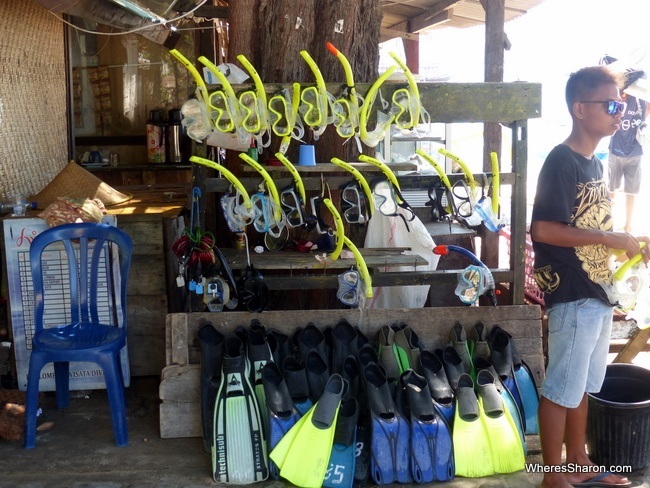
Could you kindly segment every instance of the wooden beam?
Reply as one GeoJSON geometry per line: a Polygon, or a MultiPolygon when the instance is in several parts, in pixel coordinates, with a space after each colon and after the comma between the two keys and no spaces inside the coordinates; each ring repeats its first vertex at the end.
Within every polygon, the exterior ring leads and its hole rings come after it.
{"type": "Polygon", "coordinates": [[[194,17],[201,17],[209,19],[218,18],[223,18],[227,19],[229,15],[229,7],[223,7],[208,5],[203,5],[197,9],[194,13],[194,17]]]}
{"type": "Polygon", "coordinates": [[[391,28],[389,29],[385,28],[381,28],[380,33],[380,42],[385,42],[392,39],[397,38],[401,38],[409,40],[419,41],[419,34],[409,33],[405,30],[399,30],[391,28]]]}

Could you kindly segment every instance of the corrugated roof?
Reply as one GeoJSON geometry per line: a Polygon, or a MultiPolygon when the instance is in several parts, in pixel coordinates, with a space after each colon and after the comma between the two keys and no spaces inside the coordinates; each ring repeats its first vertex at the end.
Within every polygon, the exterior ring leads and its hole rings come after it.
{"type": "MultiPolygon", "coordinates": [[[[448,27],[465,28],[485,23],[485,12],[479,0],[381,0],[383,16],[382,23],[382,41],[397,37],[410,38],[417,38],[416,34],[424,30],[440,27],[448,27]]],[[[505,22],[512,20],[524,14],[530,9],[543,2],[543,0],[505,0],[505,22]]]]}

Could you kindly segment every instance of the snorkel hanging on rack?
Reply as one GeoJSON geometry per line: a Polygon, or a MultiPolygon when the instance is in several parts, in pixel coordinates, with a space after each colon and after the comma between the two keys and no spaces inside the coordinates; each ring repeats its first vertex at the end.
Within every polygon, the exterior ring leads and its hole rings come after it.
{"type": "Polygon", "coordinates": [[[479,296],[486,295],[491,301],[493,306],[497,306],[497,302],[494,278],[490,270],[478,257],[468,250],[462,247],[453,245],[438,245],[433,249],[434,254],[443,255],[447,255],[450,251],[459,253],[469,258],[473,263],[463,270],[458,275],[458,284],[455,290],[455,294],[459,297],[462,302],[469,305],[473,305],[477,304],[479,296]]]}
{"type": "Polygon", "coordinates": [[[368,124],[371,117],[370,113],[382,84],[390,77],[397,67],[392,65],[372,84],[363,100],[359,118],[359,132],[361,141],[369,147],[376,147],[379,142],[384,140],[386,133],[389,129],[395,118],[394,114],[390,113],[388,103],[380,96],[380,102],[381,108],[377,110],[376,115],[375,126],[373,130],[368,130],[368,124]]]}
{"type": "Polygon", "coordinates": [[[306,50],[301,50],[300,54],[310,68],[316,80],[316,86],[309,86],[302,89],[301,96],[301,100],[303,103],[299,108],[303,120],[306,125],[312,129],[313,137],[315,141],[323,134],[328,124],[332,123],[333,119],[330,115],[329,107],[330,103],[333,98],[327,91],[326,85],[320,70],[315,62],[306,50]]]}
{"type": "Polygon", "coordinates": [[[212,73],[217,77],[223,89],[211,93],[209,97],[210,106],[216,113],[214,123],[217,130],[224,133],[236,133],[238,139],[241,143],[245,143],[250,140],[250,136],[243,130],[242,123],[242,116],[238,100],[232,87],[226,76],[209,60],[204,55],[197,59],[212,73]]]}
{"type": "Polygon", "coordinates": [[[351,173],[362,190],[365,197],[365,207],[358,193],[358,188],[349,185],[344,188],[341,195],[343,208],[343,203],[347,203],[351,206],[343,211],[344,215],[349,223],[355,223],[364,224],[372,217],[373,209],[373,201],[372,192],[366,180],[358,170],[348,163],[335,157],[330,160],[334,164],[351,173]],[[353,216],[355,207],[358,207],[357,220],[353,216]],[[356,195],[352,198],[348,197],[348,194],[356,191],[356,195]],[[368,213],[367,218],[364,214],[364,207],[368,213]]]}
{"type": "Polygon", "coordinates": [[[282,153],[278,152],[276,156],[280,162],[284,165],[293,177],[293,184],[289,186],[281,192],[280,197],[282,207],[286,214],[288,226],[295,227],[301,226],[307,230],[311,230],[316,224],[316,217],[307,213],[306,208],[306,193],[304,188],[304,184],[300,175],[295,167],[282,153]]]}
{"type": "Polygon", "coordinates": [[[207,89],[204,81],[193,64],[176,49],[171,49],[170,53],[185,66],[194,79],[197,85],[195,93],[196,98],[188,100],[182,105],[181,110],[183,117],[181,124],[186,128],[188,136],[200,143],[211,134],[213,127],[208,109],[209,105],[209,98],[207,89]]]}
{"type": "Polygon", "coordinates": [[[347,140],[352,137],[356,139],[359,153],[362,153],[359,136],[359,111],[360,113],[359,101],[363,102],[356,92],[352,69],[346,57],[331,43],[327,41],[327,48],[340,62],[344,70],[346,81],[346,86],[341,96],[332,102],[332,111],[335,118],[334,122],[338,135],[347,140]]]}
{"type": "Polygon", "coordinates": [[[398,179],[392,170],[383,162],[375,158],[363,154],[359,156],[359,160],[373,165],[379,168],[386,177],[374,183],[373,188],[373,201],[374,207],[382,214],[386,216],[399,216],[404,220],[407,230],[409,230],[408,222],[414,220],[416,216],[414,211],[402,196],[398,179]],[[406,216],[403,212],[398,212],[398,207],[403,209],[407,214],[406,216]]]}
{"type": "Polygon", "coordinates": [[[483,196],[476,206],[476,211],[481,217],[487,229],[493,232],[499,232],[506,224],[498,216],[499,212],[500,174],[498,159],[496,152],[491,152],[492,180],[491,179],[492,197],[488,196],[483,196]]]}
{"type": "Polygon", "coordinates": [[[468,226],[480,225],[481,221],[474,214],[473,207],[467,186],[463,180],[459,180],[455,185],[451,184],[448,177],[443,169],[431,156],[421,149],[417,149],[416,153],[427,161],[436,171],[440,177],[441,183],[434,186],[429,192],[434,220],[449,220],[451,229],[451,220],[454,219],[468,226]]]}
{"type": "MultiPolygon", "coordinates": [[[[343,244],[348,247],[355,257],[356,265],[362,277],[362,281],[364,285],[366,298],[372,298],[373,294],[371,277],[364,259],[358,249],[350,239],[344,235],[343,224],[341,216],[330,199],[326,198],[322,201],[331,213],[334,219],[335,225],[334,233],[336,238],[336,247],[330,256],[332,260],[337,260],[340,256],[342,250],[343,244]]],[[[347,289],[341,290],[341,285],[336,296],[351,291],[347,289]]],[[[341,284],[339,279],[339,285],[341,284]]]]}
{"type": "Polygon", "coordinates": [[[258,232],[270,234],[273,238],[281,238],[283,233],[288,237],[288,233],[286,216],[281,206],[281,203],[277,188],[273,180],[266,170],[258,163],[245,153],[239,153],[239,157],[252,167],[262,176],[263,180],[260,191],[254,194],[251,198],[255,215],[253,219],[253,223],[255,228],[258,232]],[[271,198],[267,198],[262,190],[265,185],[271,198]]]}
{"type": "Polygon", "coordinates": [[[263,152],[263,148],[268,147],[271,142],[270,120],[266,93],[264,85],[259,75],[253,66],[242,53],[236,57],[247,71],[253,80],[255,87],[255,91],[251,90],[247,90],[240,95],[239,100],[243,114],[242,121],[243,128],[255,138],[259,153],[263,152]]]}
{"type": "Polygon", "coordinates": [[[270,98],[268,103],[269,117],[271,129],[275,135],[282,138],[280,144],[279,153],[286,154],[292,138],[301,142],[305,132],[302,120],[299,116],[299,111],[301,91],[301,87],[299,83],[293,83],[293,87],[291,92],[287,89],[283,89],[280,93],[270,98]]]}
{"type": "MultiPolygon", "coordinates": [[[[412,73],[406,64],[393,52],[389,52],[391,57],[403,71],[407,79],[409,88],[401,88],[396,90],[393,94],[391,112],[395,114],[395,123],[399,130],[406,134],[410,133],[419,134],[418,129],[418,124],[425,124],[430,125],[430,117],[426,109],[422,106],[417,83],[412,73]]],[[[428,127],[425,132],[429,132],[428,127]]]]}
{"type": "Polygon", "coordinates": [[[230,183],[236,190],[236,195],[224,195],[221,199],[221,203],[225,219],[230,230],[234,232],[243,232],[246,226],[250,224],[253,220],[254,214],[252,202],[245,188],[238,178],[225,167],[217,163],[207,159],[196,156],[191,156],[190,161],[219,171],[230,183]],[[243,203],[239,202],[243,199],[243,203]]]}

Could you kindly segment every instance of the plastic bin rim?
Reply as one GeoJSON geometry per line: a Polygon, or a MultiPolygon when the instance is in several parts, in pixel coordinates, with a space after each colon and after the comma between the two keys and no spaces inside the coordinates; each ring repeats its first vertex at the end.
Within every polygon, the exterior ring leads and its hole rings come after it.
{"type": "MultiPolygon", "coordinates": [[[[643,407],[650,406],[650,398],[640,402],[617,402],[601,398],[597,396],[600,393],[587,393],[588,396],[596,402],[602,404],[615,407],[621,409],[637,409],[643,407]]],[[[607,365],[607,372],[619,370],[619,371],[630,370],[634,370],[647,375],[649,385],[650,383],[650,369],[638,365],[627,363],[612,363],[607,365]]],[[[606,374],[606,380],[608,375],[606,374]]]]}

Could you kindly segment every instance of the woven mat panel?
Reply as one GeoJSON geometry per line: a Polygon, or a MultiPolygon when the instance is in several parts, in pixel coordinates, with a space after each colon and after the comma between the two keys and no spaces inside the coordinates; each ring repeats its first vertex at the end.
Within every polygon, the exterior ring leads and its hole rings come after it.
{"type": "Polygon", "coordinates": [[[0,0],[0,85],[2,89],[0,100],[0,200],[16,194],[33,195],[46,186],[67,164],[66,83],[65,53],[63,40],[64,24],[45,9],[30,1],[20,0],[0,0]]]}

